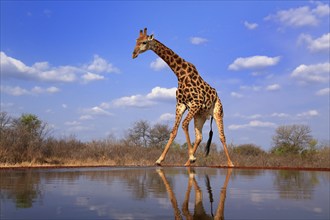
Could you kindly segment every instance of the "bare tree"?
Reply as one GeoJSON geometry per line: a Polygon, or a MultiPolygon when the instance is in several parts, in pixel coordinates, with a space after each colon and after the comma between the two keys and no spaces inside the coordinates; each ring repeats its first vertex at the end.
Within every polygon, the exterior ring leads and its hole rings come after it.
{"type": "Polygon", "coordinates": [[[310,133],[311,133],[311,128],[307,125],[295,125],[297,124],[293,125],[280,126],[276,129],[276,133],[273,137],[273,147],[272,152],[275,153],[281,154],[285,153],[298,154],[304,151],[305,150],[307,150],[313,146],[315,146],[315,140],[310,133]]]}
{"type": "Polygon", "coordinates": [[[149,136],[150,130],[150,126],[148,122],[143,120],[141,120],[136,122],[135,121],[133,128],[129,129],[128,134],[128,141],[131,142],[136,145],[141,145],[145,147],[149,146],[148,145],[149,136]]]}
{"type": "Polygon", "coordinates": [[[1,133],[4,129],[8,128],[8,127],[11,123],[12,122],[12,118],[9,116],[7,112],[0,112],[0,129],[1,133]]]}
{"type": "Polygon", "coordinates": [[[171,130],[170,129],[168,125],[158,123],[154,125],[150,131],[149,138],[149,146],[156,147],[160,147],[158,148],[165,146],[169,138],[171,130]]]}
{"type": "Polygon", "coordinates": [[[129,143],[139,146],[150,147],[161,147],[165,145],[166,144],[170,134],[170,129],[168,125],[164,124],[157,123],[151,127],[149,123],[147,121],[141,120],[134,123],[133,128],[129,129],[128,132],[126,139],[129,143]]]}

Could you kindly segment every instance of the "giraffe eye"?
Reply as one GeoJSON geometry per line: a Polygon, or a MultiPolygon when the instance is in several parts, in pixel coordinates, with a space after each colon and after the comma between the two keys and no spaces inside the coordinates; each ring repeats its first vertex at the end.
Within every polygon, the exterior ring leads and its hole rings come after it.
{"type": "Polygon", "coordinates": [[[144,45],[148,43],[145,41],[141,43],[144,44],[144,45]]]}

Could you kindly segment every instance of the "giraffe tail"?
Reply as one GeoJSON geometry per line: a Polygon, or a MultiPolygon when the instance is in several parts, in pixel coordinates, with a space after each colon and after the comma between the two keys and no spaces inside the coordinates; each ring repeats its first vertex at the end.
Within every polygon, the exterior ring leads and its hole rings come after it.
{"type": "Polygon", "coordinates": [[[209,156],[208,155],[210,151],[210,148],[212,140],[213,134],[212,128],[213,116],[211,118],[210,127],[209,138],[206,145],[205,150],[205,156],[209,156]]]}

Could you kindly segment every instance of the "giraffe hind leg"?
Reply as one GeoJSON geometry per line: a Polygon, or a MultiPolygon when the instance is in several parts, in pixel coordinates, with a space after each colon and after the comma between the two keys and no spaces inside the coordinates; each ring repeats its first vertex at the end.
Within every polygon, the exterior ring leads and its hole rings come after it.
{"type": "MultiPolygon", "coordinates": [[[[195,115],[194,119],[195,137],[195,141],[194,146],[192,151],[193,155],[194,155],[198,148],[198,147],[202,140],[202,129],[204,124],[207,118],[202,115],[196,114],[198,115],[195,115]]],[[[196,160],[196,158],[193,160],[192,161],[190,157],[184,166],[189,166],[190,164],[195,162],[196,160]]]]}
{"type": "Polygon", "coordinates": [[[214,110],[213,116],[216,122],[218,129],[221,142],[222,142],[223,148],[227,158],[227,163],[229,167],[234,167],[234,165],[231,160],[228,152],[225,135],[224,133],[223,116],[223,110],[222,105],[219,99],[216,102],[214,110]]]}
{"type": "Polygon", "coordinates": [[[196,106],[191,106],[189,111],[187,115],[182,124],[182,128],[183,128],[185,134],[188,147],[188,151],[189,159],[190,163],[186,163],[185,166],[189,166],[191,162],[192,163],[194,163],[196,161],[196,157],[194,155],[194,151],[196,147],[196,150],[198,146],[196,141],[194,148],[192,146],[189,134],[189,123],[195,116],[198,111],[198,107],[197,109],[196,106]]]}

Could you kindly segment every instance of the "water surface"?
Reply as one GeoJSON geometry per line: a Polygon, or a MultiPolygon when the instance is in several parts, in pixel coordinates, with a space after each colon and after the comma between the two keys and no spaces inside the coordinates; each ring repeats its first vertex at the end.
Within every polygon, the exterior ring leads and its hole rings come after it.
{"type": "Polygon", "coordinates": [[[0,219],[329,219],[330,172],[274,170],[249,170],[205,168],[150,168],[81,168],[59,169],[38,169],[4,170],[0,171],[0,186],[1,194],[0,219]]]}

